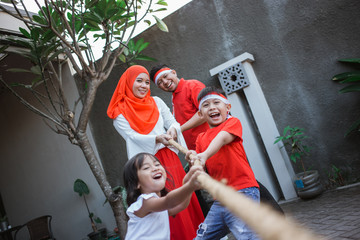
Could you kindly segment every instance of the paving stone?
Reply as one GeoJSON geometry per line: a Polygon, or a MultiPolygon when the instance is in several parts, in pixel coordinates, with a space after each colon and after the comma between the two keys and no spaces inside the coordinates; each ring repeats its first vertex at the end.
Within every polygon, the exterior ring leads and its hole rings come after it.
{"type": "Polygon", "coordinates": [[[326,239],[333,240],[360,240],[360,183],[350,186],[325,192],[321,195],[314,199],[308,200],[304,200],[298,199],[294,201],[282,203],[280,204],[286,215],[292,218],[302,226],[309,229],[318,234],[325,236],[326,239]]]}

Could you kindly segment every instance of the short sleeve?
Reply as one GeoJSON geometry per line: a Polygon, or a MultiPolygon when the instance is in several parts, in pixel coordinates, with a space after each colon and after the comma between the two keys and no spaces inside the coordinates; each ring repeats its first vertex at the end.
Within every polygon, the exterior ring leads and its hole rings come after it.
{"type": "Polygon", "coordinates": [[[242,139],[242,127],[241,123],[239,119],[234,117],[230,117],[232,118],[229,118],[224,126],[221,130],[221,131],[225,131],[234,135],[242,139]]]}
{"type": "Polygon", "coordinates": [[[148,194],[142,194],[138,197],[137,201],[130,205],[130,206],[127,210],[128,215],[130,213],[132,213],[133,214],[134,212],[139,210],[142,206],[143,205],[143,201],[144,199],[146,200],[153,197],[158,198],[159,198],[157,194],[156,196],[156,193],[152,193],[148,194]]]}

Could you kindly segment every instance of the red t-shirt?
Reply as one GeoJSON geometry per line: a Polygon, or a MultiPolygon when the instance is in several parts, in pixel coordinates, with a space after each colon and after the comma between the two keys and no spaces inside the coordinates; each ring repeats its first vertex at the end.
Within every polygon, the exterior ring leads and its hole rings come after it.
{"type": "Polygon", "coordinates": [[[206,167],[209,175],[219,181],[225,178],[227,181],[227,185],[231,186],[237,190],[238,190],[250,187],[259,187],[257,183],[253,172],[248,162],[242,142],[242,126],[238,118],[232,117],[221,124],[199,135],[196,141],[196,151],[199,153],[204,152],[212,141],[220,131],[225,131],[236,136],[233,142],[223,146],[219,151],[206,161],[206,167]]]}
{"type": "MultiPolygon", "coordinates": [[[[197,99],[199,92],[206,86],[198,80],[185,80],[181,78],[178,85],[172,96],[173,110],[173,114],[175,118],[181,125],[188,121],[194,114],[197,114],[198,108],[198,103],[197,99]]],[[[189,149],[195,150],[196,146],[195,144],[197,136],[201,133],[209,129],[209,125],[206,123],[198,126],[194,128],[184,131],[183,135],[189,149]]]]}

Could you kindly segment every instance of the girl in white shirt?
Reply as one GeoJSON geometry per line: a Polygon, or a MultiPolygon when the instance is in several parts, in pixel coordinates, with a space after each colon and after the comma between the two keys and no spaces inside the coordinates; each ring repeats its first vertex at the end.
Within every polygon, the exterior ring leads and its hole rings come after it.
{"type": "Polygon", "coordinates": [[[165,188],[167,177],[166,171],[159,161],[154,155],[147,153],[139,153],[129,160],[124,167],[124,181],[127,194],[127,202],[129,206],[126,213],[129,217],[127,234],[124,240],[144,240],[148,239],[155,240],[170,240],[170,235],[169,216],[173,216],[186,208],[190,202],[191,194],[199,187],[196,178],[203,170],[201,166],[193,166],[184,178],[184,185],[168,193],[165,188]]]}

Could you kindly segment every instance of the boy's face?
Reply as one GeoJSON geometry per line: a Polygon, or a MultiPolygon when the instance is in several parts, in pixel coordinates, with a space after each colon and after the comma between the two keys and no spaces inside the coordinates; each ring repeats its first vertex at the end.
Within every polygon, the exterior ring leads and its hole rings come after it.
{"type": "Polygon", "coordinates": [[[213,98],[214,99],[209,99],[205,101],[202,103],[200,111],[198,112],[200,117],[204,118],[211,128],[215,127],[219,125],[225,121],[229,112],[231,108],[231,104],[227,104],[223,102],[223,101],[219,99],[213,98]]]}
{"type": "Polygon", "coordinates": [[[161,75],[157,81],[157,86],[164,91],[170,92],[174,92],[178,86],[179,80],[178,78],[175,70],[171,70],[171,72],[161,75]]]}

